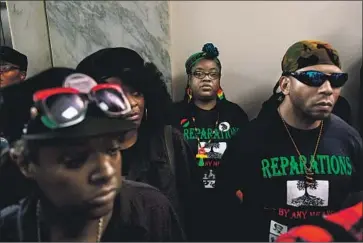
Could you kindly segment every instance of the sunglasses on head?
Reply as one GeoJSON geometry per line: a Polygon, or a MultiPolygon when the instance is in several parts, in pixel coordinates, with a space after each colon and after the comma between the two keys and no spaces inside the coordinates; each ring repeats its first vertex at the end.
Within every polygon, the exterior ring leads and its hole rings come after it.
{"type": "Polygon", "coordinates": [[[121,87],[115,84],[99,84],[92,88],[89,93],[83,93],[74,88],[55,88],[47,89],[36,92],[33,96],[34,105],[41,118],[42,123],[47,127],[53,129],[72,126],[82,122],[86,116],[88,105],[92,102],[109,117],[119,117],[131,111],[131,107],[121,87]]]}
{"type": "Polygon", "coordinates": [[[348,79],[348,74],[346,73],[332,73],[328,75],[322,72],[316,71],[305,71],[301,72],[285,72],[281,75],[286,76],[291,76],[295,78],[299,81],[309,86],[315,87],[319,87],[328,80],[333,88],[337,88],[341,87],[345,84],[348,79]]]}

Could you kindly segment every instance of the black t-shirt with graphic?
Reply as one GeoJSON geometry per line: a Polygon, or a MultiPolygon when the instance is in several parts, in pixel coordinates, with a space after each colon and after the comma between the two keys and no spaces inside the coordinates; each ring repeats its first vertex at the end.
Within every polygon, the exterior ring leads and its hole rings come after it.
{"type": "Polygon", "coordinates": [[[226,215],[235,215],[236,221],[232,225],[228,232],[246,229],[240,234],[234,235],[235,239],[240,240],[274,241],[278,236],[294,226],[305,224],[316,217],[335,212],[341,208],[344,201],[351,192],[363,190],[363,180],[362,141],[357,131],[335,115],[325,120],[322,134],[315,159],[313,155],[321,127],[311,130],[301,130],[287,126],[301,154],[300,158],[276,110],[268,121],[259,119],[252,122],[244,131],[240,132],[228,149],[222,162],[223,168],[220,185],[225,196],[222,200],[225,206],[226,215]],[[314,182],[310,184],[305,183],[306,167],[305,162],[310,162],[313,173],[314,182]],[[239,189],[242,193],[238,194],[239,189]]]}
{"type": "Polygon", "coordinates": [[[230,140],[238,131],[242,127],[248,122],[248,118],[245,112],[237,105],[228,101],[219,101],[217,105],[212,110],[204,110],[192,104],[187,105],[184,103],[175,105],[176,109],[174,110],[177,115],[177,117],[174,125],[183,133],[185,141],[186,140],[196,156],[196,165],[200,170],[201,180],[203,181],[204,187],[209,191],[213,190],[218,179],[218,170],[220,166],[220,162],[224,152],[227,148],[230,140]]]}
{"type": "Polygon", "coordinates": [[[213,226],[217,225],[217,220],[216,199],[218,196],[215,189],[218,182],[219,170],[221,163],[221,159],[225,150],[227,149],[229,142],[236,133],[249,122],[246,113],[237,105],[231,102],[225,100],[223,101],[218,101],[217,105],[211,110],[203,110],[192,104],[187,104],[183,102],[174,104],[174,113],[175,115],[173,125],[183,133],[185,139],[189,144],[195,155],[195,166],[199,171],[199,178],[194,178],[194,180],[203,182],[204,188],[196,196],[192,198],[194,206],[193,213],[194,217],[191,228],[196,231],[188,238],[192,241],[210,241],[215,240],[213,226]]]}

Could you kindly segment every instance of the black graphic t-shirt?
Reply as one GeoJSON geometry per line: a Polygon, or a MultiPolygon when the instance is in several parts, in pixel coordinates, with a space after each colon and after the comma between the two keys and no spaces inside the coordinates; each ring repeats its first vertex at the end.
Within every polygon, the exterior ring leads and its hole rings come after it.
{"type": "Polygon", "coordinates": [[[245,112],[237,105],[228,101],[220,101],[212,110],[204,110],[192,104],[176,104],[175,112],[177,115],[176,121],[173,125],[177,127],[183,133],[184,137],[194,152],[196,161],[195,165],[200,169],[201,180],[203,180],[204,188],[208,190],[214,190],[218,177],[218,172],[222,156],[227,148],[230,140],[238,131],[242,127],[248,122],[248,118],[245,112]]]}
{"type": "Polygon", "coordinates": [[[239,215],[239,226],[246,229],[245,237],[249,236],[248,240],[273,241],[281,234],[295,226],[305,224],[314,218],[340,210],[344,201],[351,192],[363,190],[362,141],[357,131],[335,115],[324,121],[321,139],[315,157],[313,155],[321,127],[311,130],[301,130],[287,126],[301,155],[299,156],[276,110],[271,116],[269,121],[256,120],[246,130],[240,133],[241,137],[237,138],[226,153],[223,162],[224,166],[222,174],[221,188],[226,191],[226,197],[236,198],[234,202],[228,199],[227,205],[237,202],[242,208],[242,215],[239,215]],[[311,167],[314,179],[312,183],[306,183],[306,165],[311,167]],[[251,233],[254,228],[258,228],[258,236],[251,233]]]}
{"type": "Polygon", "coordinates": [[[179,129],[195,154],[195,161],[194,165],[198,172],[198,178],[194,178],[195,182],[203,182],[203,188],[191,199],[194,207],[190,209],[194,217],[192,221],[188,223],[191,230],[188,236],[190,241],[216,241],[215,234],[218,231],[217,226],[219,219],[217,215],[219,211],[217,208],[216,199],[218,195],[215,189],[218,182],[219,172],[222,156],[229,145],[229,141],[233,138],[238,131],[248,123],[248,118],[245,112],[237,105],[231,102],[225,100],[223,101],[218,101],[217,106],[211,110],[203,110],[197,107],[193,104],[189,104],[182,102],[174,104],[174,113],[175,115],[173,125],[179,129]]]}

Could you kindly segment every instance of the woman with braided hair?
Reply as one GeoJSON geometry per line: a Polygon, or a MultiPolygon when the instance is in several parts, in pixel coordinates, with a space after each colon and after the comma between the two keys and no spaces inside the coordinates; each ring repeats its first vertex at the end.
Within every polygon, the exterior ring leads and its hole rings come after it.
{"type": "Polygon", "coordinates": [[[173,125],[181,130],[195,154],[195,167],[200,171],[200,177],[195,179],[203,182],[204,187],[193,200],[196,204],[193,221],[190,225],[191,241],[213,241],[217,239],[213,232],[218,232],[217,226],[218,220],[217,211],[217,195],[216,186],[218,183],[218,173],[222,156],[227,147],[230,140],[237,132],[240,128],[245,126],[248,122],[248,118],[246,114],[238,105],[227,100],[220,85],[222,65],[218,57],[219,53],[217,48],[212,43],[208,43],[203,46],[202,51],[194,54],[189,57],[185,63],[185,67],[188,78],[184,99],[179,102],[174,104],[174,118],[173,125]]]}

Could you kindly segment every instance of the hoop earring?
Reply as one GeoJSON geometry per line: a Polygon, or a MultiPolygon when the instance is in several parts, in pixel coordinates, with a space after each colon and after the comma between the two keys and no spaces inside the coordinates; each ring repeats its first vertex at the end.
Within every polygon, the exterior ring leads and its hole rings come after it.
{"type": "Polygon", "coordinates": [[[146,107],[145,110],[144,115],[146,121],[148,117],[148,112],[146,107]]]}
{"type": "Polygon", "coordinates": [[[190,87],[187,88],[187,93],[186,91],[188,98],[188,104],[192,99],[192,91],[190,87]]]}

